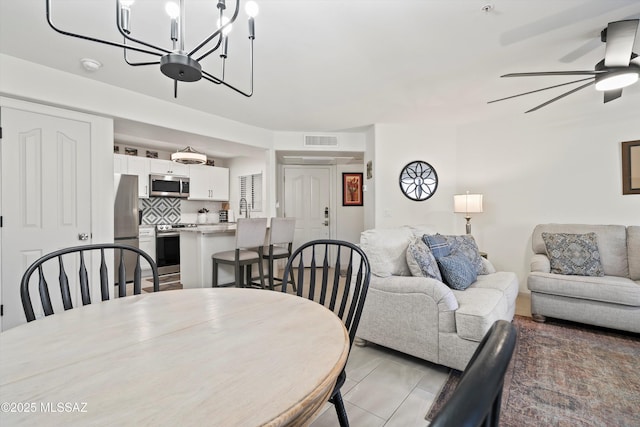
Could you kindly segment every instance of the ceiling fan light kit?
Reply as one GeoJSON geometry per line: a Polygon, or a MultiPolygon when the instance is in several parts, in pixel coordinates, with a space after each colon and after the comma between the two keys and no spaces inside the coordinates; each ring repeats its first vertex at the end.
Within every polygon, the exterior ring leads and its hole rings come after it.
{"type": "Polygon", "coordinates": [[[620,89],[631,85],[638,81],[640,71],[640,67],[634,67],[634,71],[630,65],[629,70],[623,69],[616,71],[612,71],[606,74],[596,75],[595,84],[595,89],[599,91],[606,91],[620,89]]]}
{"type": "Polygon", "coordinates": [[[587,87],[594,85],[596,90],[604,92],[604,104],[622,96],[622,89],[637,82],[640,75],[640,57],[632,51],[640,20],[635,19],[612,22],[601,32],[601,40],[606,43],[604,59],[597,63],[593,70],[510,73],[500,77],[558,76],[590,76],[580,79],[491,101],[487,103],[492,103],[580,82],[587,82],[525,112],[527,113],[535,111],[556,101],[587,87]]]}
{"type": "Polygon", "coordinates": [[[228,40],[233,24],[238,18],[241,0],[235,0],[235,7],[230,17],[225,14],[227,9],[226,0],[211,1],[212,7],[217,8],[218,24],[216,29],[200,43],[189,51],[185,50],[185,0],[179,0],[179,4],[172,2],[167,3],[165,9],[169,17],[170,39],[172,43],[171,50],[153,43],[133,38],[131,28],[135,9],[134,0],[115,0],[116,10],[116,27],[123,38],[122,42],[110,41],[62,30],[53,23],[53,0],[46,0],[46,11],[47,21],[51,28],[64,35],[117,47],[123,48],[125,62],[132,66],[160,65],[161,73],[174,80],[174,97],[177,97],[177,82],[194,82],[203,79],[215,84],[226,86],[234,91],[247,97],[251,97],[253,93],[253,42],[255,38],[255,17],[258,13],[258,6],[254,1],[250,0],[245,3],[245,12],[248,16],[249,60],[249,89],[245,91],[225,81],[225,65],[229,55],[228,40]],[[218,76],[204,70],[200,62],[215,52],[219,52],[221,63],[221,70],[218,76]],[[154,56],[156,60],[145,62],[133,62],[127,57],[128,51],[132,51],[154,56]],[[205,52],[196,55],[201,49],[205,52]]]}

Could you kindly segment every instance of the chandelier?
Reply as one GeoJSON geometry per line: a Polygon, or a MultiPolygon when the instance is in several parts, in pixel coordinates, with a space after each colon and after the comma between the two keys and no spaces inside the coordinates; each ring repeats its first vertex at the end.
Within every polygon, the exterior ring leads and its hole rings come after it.
{"type": "Polygon", "coordinates": [[[132,66],[160,65],[161,73],[174,80],[174,97],[177,97],[177,82],[194,82],[203,79],[213,83],[223,85],[247,97],[251,97],[253,93],[253,41],[255,37],[255,26],[254,19],[258,12],[258,5],[253,1],[246,1],[245,11],[248,16],[250,63],[250,74],[249,91],[244,91],[225,81],[225,65],[229,53],[228,38],[239,12],[240,0],[235,0],[235,7],[230,17],[226,13],[226,0],[217,0],[218,17],[216,29],[200,43],[189,51],[185,50],[185,0],[179,0],[179,4],[172,2],[167,3],[165,9],[170,19],[170,39],[172,43],[172,50],[137,39],[133,36],[130,23],[134,20],[135,11],[134,0],[116,0],[116,27],[123,38],[123,42],[110,41],[62,30],[55,25],[52,18],[53,0],[46,0],[46,13],[48,24],[56,31],[61,34],[108,45],[123,48],[125,62],[132,66]],[[217,76],[202,69],[201,60],[218,51],[222,63],[220,75],[217,76]],[[127,54],[130,50],[158,57],[156,61],[138,62],[131,61],[127,54]]]}

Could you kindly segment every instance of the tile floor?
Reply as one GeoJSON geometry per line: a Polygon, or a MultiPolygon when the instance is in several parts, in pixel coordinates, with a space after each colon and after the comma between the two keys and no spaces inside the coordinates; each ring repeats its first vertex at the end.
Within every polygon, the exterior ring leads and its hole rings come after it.
{"type": "MultiPolygon", "coordinates": [[[[356,427],[419,427],[428,426],[425,416],[447,377],[449,369],[414,357],[372,344],[361,347],[353,345],[346,367],[347,379],[341,390],[351,426],[356,427]]],[[[339,426],[333,405],[327,403],[318,417],[312,422],[311,427],[334,427],[339,426]]],[[[516,314],[530,317],[530,299],[528,295],[519,295],[516,305],[516,314]]]]}

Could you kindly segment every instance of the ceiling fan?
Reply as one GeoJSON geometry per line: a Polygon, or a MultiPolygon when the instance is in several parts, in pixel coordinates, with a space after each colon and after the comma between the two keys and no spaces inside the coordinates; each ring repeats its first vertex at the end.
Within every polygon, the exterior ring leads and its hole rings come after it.
{"type": "Polygon", "coordinates": [[[622,89],[638,81],[640,74],[640,58],[637,54],[632,52],[640,19],[611,22],[601,33],[601,40],[606,43],[604,59],[595,65],[594,70],[510,73],[500,77],[556,76],[590,76],[580,79],[487,102],[492,103],[580,82],[587,82],[575,88],[537,106],[525,112],[527,113],[535,111],[582,89],[595,84],[595,89],[604,92],[604,104],[622,96],[622,89]]]}

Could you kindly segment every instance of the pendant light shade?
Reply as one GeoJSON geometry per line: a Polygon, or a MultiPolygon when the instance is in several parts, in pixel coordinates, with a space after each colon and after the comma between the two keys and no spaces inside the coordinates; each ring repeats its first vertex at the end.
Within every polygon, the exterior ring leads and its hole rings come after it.
{"type": "Polygon", "coordinates": [[[175,162],[186,164],[206,164],[207,158],[205,154],[196,151],[190,146],[188,146],[184,149],[176,152],[171,155],[171,160],[175,162]]]}

